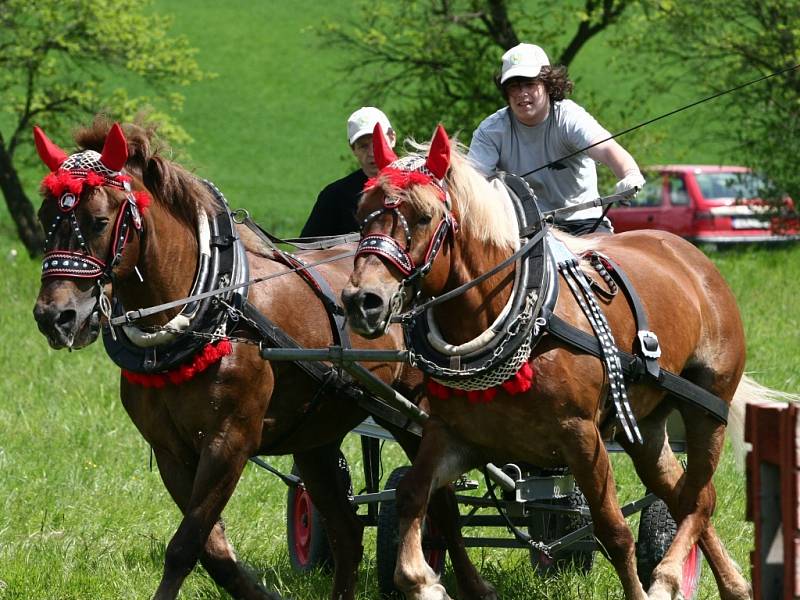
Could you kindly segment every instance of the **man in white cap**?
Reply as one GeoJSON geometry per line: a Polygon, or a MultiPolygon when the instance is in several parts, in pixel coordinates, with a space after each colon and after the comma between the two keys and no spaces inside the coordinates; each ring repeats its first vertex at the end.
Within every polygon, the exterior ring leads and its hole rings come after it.
{"type": "MultiPolygon", "coordinates": [[[[469,150],[470,161],[487,177],[499,170],[522,175],[534,171],[525,177],[532,188],[543,211],[574,205],[599,197],[595,160],[607,165],[619,180],[615,188],[616,193],[642,187],[645,182],[633,157],[613,139],[570,157],[564,158],[611,136],[585,109],[565,97],[574,88],[563,65],[551,66],[544,49],[532,44],[522,43],[503,54],[501,70],[495,81],[508,104],[482,121],[474,133],[469,150]],[[556,161],[561,163],[555,167],[539,168],[556,161]]],[[[611,224],[606,218],[598,224],[603,209],[597,207],[579,211],[556,221],[557,225],[576,236],[594,231],[612,233],[611,224]]]]}
{"type": "Polygon", "coordinates": [[[377,175],[378,170],[374,161],[372,141],[373,131],[376,124],[380,123],[391,147],[395,145],[396,135],[386,115],[380,110],[374,107],[362,107],[350,115],[347,122],[347,136],[352,152],[361,167],[345,177],[326,186],[319,194],[316,202],[301,233],[302,237],[346,234],[358,230],[359,224],[355,217],[357,205],[367,179],[377,175]]]}

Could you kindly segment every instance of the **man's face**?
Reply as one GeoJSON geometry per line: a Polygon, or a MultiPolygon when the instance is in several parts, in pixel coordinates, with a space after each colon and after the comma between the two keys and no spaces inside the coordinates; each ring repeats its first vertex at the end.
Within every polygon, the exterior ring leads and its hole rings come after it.
{"type": "MultiPolygon", "coordinates": [[[[352,151],[358,162],[361,168],[368,177],[373,177],[377,175],[378,169],[375,163],[373,152],[373,134],[367,134],[356,139],[352,146],[352,151]]],[[[389,143],[390,147],[394,147],[395,141],[395,136],[394,132],[390,130],[387,135],[387,139],[389,143]]]]}
{"type": "Polygon", "coordinates": [[[549,109],[549,97],[543,82],[537,79],[521,78],[513,78],[503,86],[504,88],[509,106],[516,118],[522,123],[529,126],[535,125],[543,121],[547,116],[549,109]]]}

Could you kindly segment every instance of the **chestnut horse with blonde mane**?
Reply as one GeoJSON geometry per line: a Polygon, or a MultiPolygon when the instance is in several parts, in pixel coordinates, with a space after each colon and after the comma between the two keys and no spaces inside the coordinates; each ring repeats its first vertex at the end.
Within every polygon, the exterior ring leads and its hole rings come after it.
{"type": "MultiPolygon", "coordinates": [[[[200,367],[196,361],[188,372],[178,370],[175,382],[156,387],[140,385],[136,377],[121,378],[120,394],[125,409],[154,452],[162,480],[184,516],[167,547],[163,575],[154,597],[159,600],[176,598],[181,585],[199,559],[214,581],[235,598],[254,599],[278,598],[261,586],[258,578],[239,563],[225,533],[220,517],[250,456],[293,453],[304,482],[323,518],[335,559],[332,599],[354,599],[363,529],[337,473],[337,448],[345,434],[365,418],[366,412],[349,399],[330,393],[295,363],[270,363],[260,358],[257,344],[233,343],[223,351],[218,344],[200,367]]],[[[37,129],[35,135],[39,154],[51,172],[43,183],[44,200],[38,215],[48,237],[41,287],[33,314],[52,347],[78,349],[94,342],[100,330],[99,299],[109,288],[126,309],[132,310],[187,298],[200,267],[200,226],[222,210],[209,187],[189,172],[158,154],[150,131],[136,125],[118,126],[99,120],[76,135],[79,152],[69,156],[37,129]]],[[[334,341],[329,316],[319,296],[248,228],[238,225],[234,236],[242,239],[251,278],[283,275],[250,287],[247,301],[303,347],[324,347],[334,341]]],[[[465,597],[479,599],[493,594],[468,561],[457,525],[457,511],[452,494],[441,494],[435,518],[444,534],[465,597]]],[[[395,363],[370,363],[370,369],[378,378],[409,391],[419,383],[419,374],[395,363]]],[[[345,285],[350,266],[341,262],[322,265],[318,270],[336,293],[345,285]]],[[[375,343],[353,335],[354,347],[395,349],[403,347],[395,330],[375,343]]],[[[183,307],[179,305],[135,324],[157,329],[174,320],[183,307]]],[[[393,427],[394,434],[412,457],[419,439],[393,427]]],[[[234,331],[239,338],[261,339],[258,330],[241,321],[234,331]]],[[[341,249],[303,253],[303,259],[310,262],[341,254],[341,249]]]]}
{"type": "MultiPolygon", "coordinates": [[[[488,463],[521,462],[547,468],[567,465],[589,504],[595,534],[617,572],[627,600],[664,600],[679,596],[682,566],[694,544],[699,543],[713,571],[723,600],[750,598],[750,587],[728,555],[710,521],[716,501],[712,477],[722,453],[725,425],[703,410],[643,381],[627,385],[629,400],[644,443],[631,442],[608,416],[609,379],[600,360],[546,333],[547,328],[528,358],[532,380],[527,392],[496,386],[490,399],[463,394],[429,394],[431,417],[424,427],[423,440],[412,467],[397,489],[400,543],[394,581],[408,598],[431,600],[450,597],[424,561],[421,547],[421,525],[430,494],[468,470],[488,463]],[[633,536],[619,508],[611,465],[605,444],[613,435],[631,457],[642,483],[666,502],[679,527],[673,543],[653,573],[648,592],[638,580],[633,536]],[[681,414],[686,427],[687,465],[685,470],[670,450],[664,423],[674,409],[681,414]]],[[[397,158],[376,130],[375,155],[380,171],[361,200],[358,213],[365,223],[353,273],[342,297],[353,329],[365,337],[377,337],[399,310],[408,310],[413,299],[438,298],[489,271],[513,254],[520,243],[520,232],[510,200],[476,172],[458,151],[453,149],[440,125],[426,153],[397,158]],[[405,292],[410,279],[420,294],[405,292]],[[443,227],[446,238],[435,243],[443,227]]],[[[746,358],[743,328],[735,298],[713,263],[691,244],[663,231],[641,231],[580,239],[556,234],[574,253],[597,250],[628,273],[661,346],[660,366],[703,388],[727,404],[743,402],[750,388],[740,383],[746,358]]],[[[457,348],[476,341],[495,323],[512,295],[514,263],[460,294],[432,307],[432,318],[446,343],[457,348]]],[[[630,305],[623,294],[599,300],[619,349],[634,354],[637,326],[630,305]]],[[[553,312],[562,320],[591,335],[590,324],[561,276],[561,291],[553,312]]],[[[580,268],[602,287],[604,281],[584,262],[580,268]]]]}

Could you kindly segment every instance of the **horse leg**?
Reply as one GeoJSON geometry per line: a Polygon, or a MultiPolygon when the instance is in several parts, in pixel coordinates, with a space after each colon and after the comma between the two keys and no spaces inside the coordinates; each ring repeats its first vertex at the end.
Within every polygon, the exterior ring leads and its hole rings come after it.
{"type": "Polygon", "coordinates": [[[666,434],[665,423],[671,407],[666,403],[638,424],[645,441],[643,445],[631,444],[625,439],[619,438],[620,442],[632,459],[638,475],[647,488],[664,500],[680,527],[671,547],[653,573],[649,598],[671,598],[679,592],[682,575],[682,566],[693,544],[698,541],[714,574],[722,600],[741,600],[750,598],[750,587],[728,554],[709,519],[713,511],[716,495],[711,478],[719,458],[724,430],[702,412],[685,408],[684,422],[692,424],[687,429],[689,464],[686,473],[671,450],[666,434]],[[689,436],[688,429],[700,429],[689,436]],[[705,466],[696,463],[705,461],[705,466]]]}
{"type": "Polygon", "coordinates": [[[617,498],[615,483],[608,454],[602,439],[594,423],[588,419],[568,423],[568,429],[564,432],[563,439],[568,440],[563,450],[567,463],[588,503],[592,518],[595,536],[602,545],[619,577],[627,600],[643,600],[647,598],[636,572],[635,549],[633,535],[620,510],[617,498]]]}
{"type": "MultiPolygon", "coordinates": [[[[449,485],[433,492],[429,501],[428,514],[433,518],[445,541],[458,587],[459,597],[465,600],[496,600],[496,595],[494,588],[481,577],[468,555],[461,532],[459,519],[460,515],[458,505],[453,491],[449,485]]],[[[419,447],[420,437],[406,435],[401,431],[393,432],[395,437],[413,462],[419,447]]]]}
{"type": "Polygon", "coordinates": [[[194,461],[184,460],[167,452],[155,450],[160,472],[167,488],[185,515],[167,547],[163,576],[153,600],[171,600],[177,597],[180,586],[200,558],[214,580],[236,598],[247,600],[275,600],[279,597],[268,593],[237,562],[233,550],[225,537],[224,530],[219,520],[221,513],[237,484],[247,459],[246,452],[231,450],[238,445],[229,442],[239,434],[231,429],[226,431],[227,440],[211,439],[202,451],[195,472],[189,465],[194,461]]]}
{"type": "Polygon", "coordinates": [[[295,453],[294,459],[315,506],[322,516],[323,524],[332,548],[335,566],[332,596],[333,600],[351,600],[355,595],[359,565],[363,555],[363,525],[348,498],[348,492],[337,472],[338,448],[340,444],[331,444],[314,449],[295,453]]]}
{"type": "Polygon", "coordinates": [[[425,425],[422,440],[412,466],[400,483],[396,491],[399,537],[397,561],[394,579],[397,586],[408,600],[449,600],[446,590],[425,559],[422,548],[422,526],[432,492],[445,486],[475,464],[469,451],[450,435],[443,423],[432,417],[425,425]]]}

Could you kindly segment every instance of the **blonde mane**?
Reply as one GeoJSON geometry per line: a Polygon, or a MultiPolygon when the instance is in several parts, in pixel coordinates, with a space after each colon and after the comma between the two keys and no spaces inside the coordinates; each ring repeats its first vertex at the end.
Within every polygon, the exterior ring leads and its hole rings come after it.
{"type": "MultiPolygon", "coordinates": [[[[513,208],[503,194],[470,165],[460,144],[455,143],[451,153],[451,167],[446,179],[454,210],[458,216],[461,235],[473,237],[482,242],[502,248],[516,248],[519,243],[519,231],[513,208]]],[[[444,214],[444,206],[432,186],[414,186],[405,194],[405,199],[415,210],[440,217],[444,214]]],[[[405,142],[415,150],[414,154],[425,157],[430,144],[418,144],[412,141],[405,142]]],[[[381,181],[386,192],[397,192],[390,189],[388,183],[381,181]]]]}

